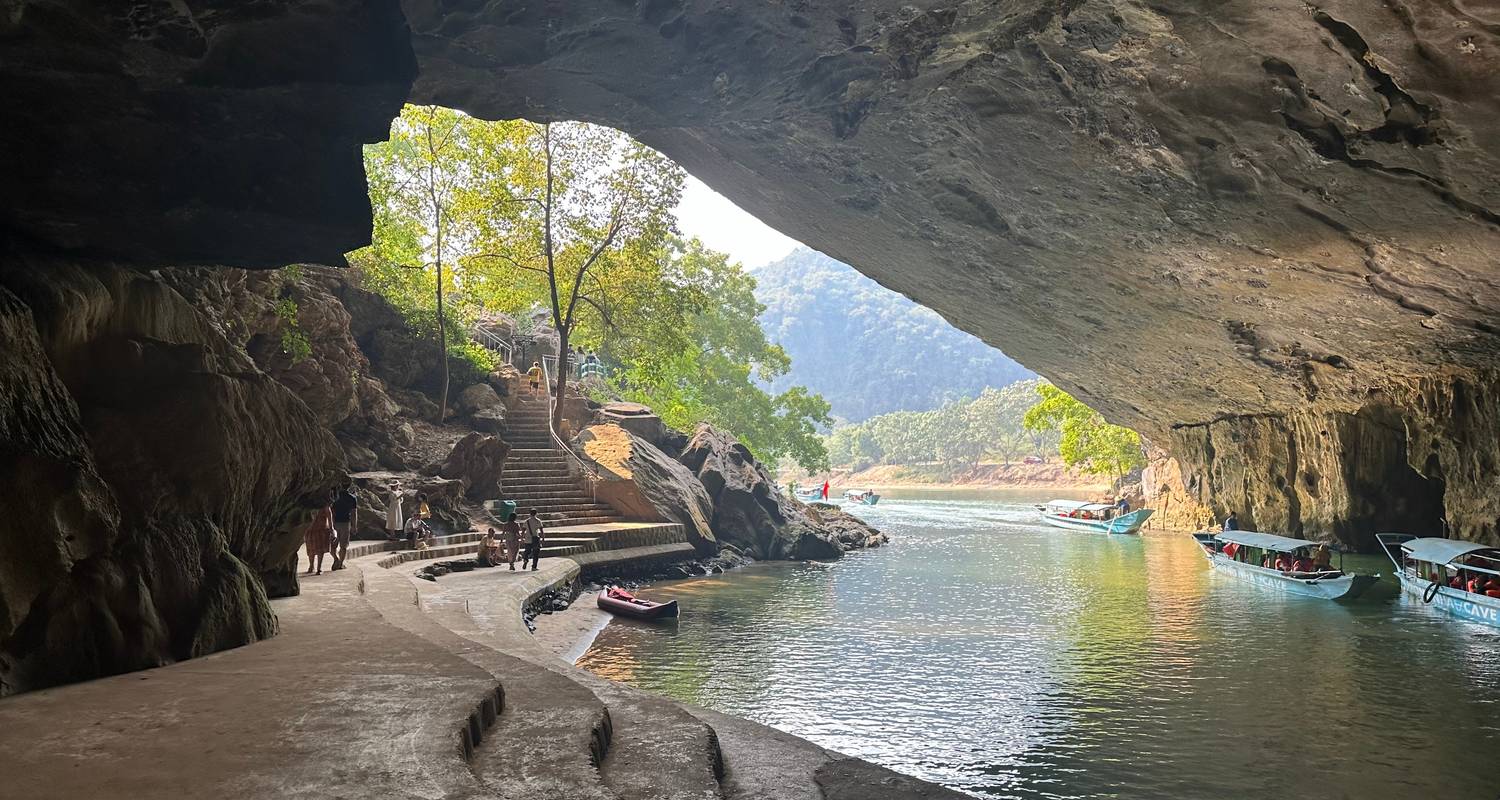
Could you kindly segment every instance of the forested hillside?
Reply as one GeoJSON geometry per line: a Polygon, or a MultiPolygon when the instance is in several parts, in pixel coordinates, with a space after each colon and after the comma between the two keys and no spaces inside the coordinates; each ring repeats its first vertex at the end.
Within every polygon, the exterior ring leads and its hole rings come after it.
{"type": "Polygon", "coordinates": [[[858,422],[875,415],[899,410],[926,411],[957,399],[976,396],[986,387],[1000,387],[1035,375],[976,338],[949,325],[937,313],[883,287],[844,264],[810,249],[800,248],[783,259],[755,271],[757,299],[767,307],[760,319],[768,337],[782,346],[791,358],[791,370],[773,383],[777,391],[799,384],[828,400],[835,417],[858,422]]]}

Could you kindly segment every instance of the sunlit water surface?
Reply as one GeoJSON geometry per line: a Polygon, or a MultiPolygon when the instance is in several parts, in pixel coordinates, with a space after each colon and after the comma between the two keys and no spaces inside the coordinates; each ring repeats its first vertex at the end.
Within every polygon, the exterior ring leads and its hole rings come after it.
{"type": "MultiPolygon", "coordinates": [[[[761,564],[723,576],[661,584],[646,594],[681,600],[683,615],[676,624],[610,623],[578,663],[598,674],[782,729],[827,747],[983,797],[1050,798],[1137,797],[1393,798],[1497,799],[1500,790],[1500,631],[1448,620],[1398,594],[1388,580],[1354,605],[1285,596],[1213,573],[1186,534],[1158,532],[1136,537],[1110,537],[1040,527],[1027,497],[1012,495],[892,495],[860,513],[892,536],[892,544],[827,565],[761,564]]],[[[1380,557],[1348,558],[1346,567],[1390,573],[1380,557]]]]}

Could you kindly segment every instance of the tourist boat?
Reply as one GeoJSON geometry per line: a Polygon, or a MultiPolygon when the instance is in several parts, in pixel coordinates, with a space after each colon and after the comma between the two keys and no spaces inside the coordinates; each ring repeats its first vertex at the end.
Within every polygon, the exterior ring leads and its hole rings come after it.
{"type": "Polygon", "coordinates": [[[1054,500],[1037,507],[1045,523],[1056,527],[1102,533],[1121,534],[1135,534],[1153,513],[1152,509],[1144,508],[1118,515],[1118,508],[1114,505],[1067,500],[1054,500]]]}
{"type": "Polygon", "coordinates": [[[660,603],[639,598],[621,589],[611,587],[600,592],[596,600],[599,608],[619,615],[642,619],[676,618],[680,610],[676,600],[660,603]]]}
{"type": "Polygon", "coordinates": [[[877,504],[880,498],[879,494],[872,490],[867,489],[865,490],[847,490],[844,494],[845,501],[855,502],[873,506],[877,504]]]}
{"type": "Polygon", "coordinates": [[[1203,549],[1212,566],[1261,586],[1281,589],[1290,593],[1326,599],[1354,599],[1379,580],[1379,575],[1370,576],[1347,573],[1338,568],[1313,572],[1286,572],[1262,565],[1262,558],[1272,558],[1271,554],[1301,555],[1311,557],[1311,551],[1319,546],[1318,542],[1253,531],[1234,531],[1216,532],[1204,531],[1191,534],[1203,549]]]}
{"type": "Polygon", "coordinates": [[[822,492],[820,488],[816,488],[808,491],[796,490],[794,495],[800,500],[804,502],[818,502],[823,500],[822,492]]]}
{"type": "Polygon", "coordinates": [[[1461,576],[1466,573],[1500,577],[1500,549],[1466,541],[1429,537],[1421,538],[1407,534],[1381,533],[1376,538],[1396,568],[1396,575],[1404,591],[1459,618],[1500,627],[1500,598],[1474,593],[1447,585],[1450,572],[1461,576]]]}

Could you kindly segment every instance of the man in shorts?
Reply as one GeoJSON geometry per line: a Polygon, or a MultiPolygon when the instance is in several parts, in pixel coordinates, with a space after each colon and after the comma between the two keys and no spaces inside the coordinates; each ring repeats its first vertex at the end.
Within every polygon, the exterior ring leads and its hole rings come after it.
{"type": "Polygon", "coordinates": [[[543,376],[543,371],[539,362],[534,362],[532,366],[527,373],[530,386],[530,394],[533,398],[537,395],[543,376]]]}

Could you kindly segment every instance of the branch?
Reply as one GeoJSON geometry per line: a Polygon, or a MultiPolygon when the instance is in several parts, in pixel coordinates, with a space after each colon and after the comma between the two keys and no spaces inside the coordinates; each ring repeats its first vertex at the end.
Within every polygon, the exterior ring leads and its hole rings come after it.
{"type": "Polygon", "coordinates": [[[588,295],[579,295],[578,299],[583,301],[597,310],[606,326],[612,330],[619,331],[620,329],[616,326],[610,313],[604,306],[588,295]]]}
{"type": "Polygon", "coordinates": [[[546,269],[539,267],[532,266],[521,263],[514,258],[505,254],[499,253],[472,254],[469,258],[491,258],[504,260],[514,267],[518,269],[534,272],[544,275],[548,274],[546,269]]]}

